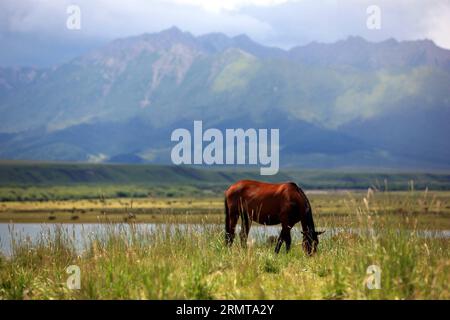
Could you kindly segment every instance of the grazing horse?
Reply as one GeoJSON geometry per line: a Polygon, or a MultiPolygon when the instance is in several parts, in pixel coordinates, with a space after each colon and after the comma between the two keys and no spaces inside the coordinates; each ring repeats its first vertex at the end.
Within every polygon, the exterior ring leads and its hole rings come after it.
{"type": "Polygon", "coordinates": [[[290,251],[291,239],[290,231],[295,224],[300,221],[302,226],[303,242],[302,244],[305,252],[310,255],[317,251],[317,246],[319,242],[318,237],[322,232],[316,232],[312,215],[311,206],[307,198],[302,189],[292,182],[276,184],[247,180],[242,180],[230,186],[225,193],[225,238],[226,244],[230,246],[233,242],[235,234],[235,228],[239,217],[241,217],[242,227],[240,235],[242,245],[245,246],[252,221],[266,225],[276,225],[281,223],[282,229],[276,244],[275,252],[278,253],[283,243],[286,242],[286,252],[290,251]]]}

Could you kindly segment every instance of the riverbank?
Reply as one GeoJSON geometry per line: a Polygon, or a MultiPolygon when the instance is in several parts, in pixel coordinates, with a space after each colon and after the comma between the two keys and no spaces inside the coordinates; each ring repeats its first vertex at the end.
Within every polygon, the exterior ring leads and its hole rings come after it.
{"type": "Polygon", "coordinates": [[[407,225],[369,216],[367,212],[360,215],[359,224],[361,228],[370,228],[374,232],[366,233],[341,232],[321,237],[318,253],[312,257],[305,256],[298,237],[294,238],[292,250],[287,254],[283,250],[278,256],[273,253],[273,245],[263,238],[258,241],[250,241],[247,248],[242,248],[237,240],[231,249],[224,246],[224,235],[220,225],[156,226],[150,231],[132,224],[122,225],[102,225],[86,233],[80,249],[75,242],[75,235],[63,227],[44,230],[36,241],[15,239],[10,257],[0,255],[0,299],[349,299],[450,299],[448,276],[450,269],[449,240],[444,238],[424,237],[414,230],[414,222],[410,221],[407,225]],[[70,275],[66,272],[69,266],[78,268],[80,277],[79,289],[71,289],[67,284],[70,275]],[[370,280],[367,271],[369,267],[381,271],[378,285],[370,280]]]}
{"type": "MultiPolygon", "coordinates": [[[[149,197],[145,198],[126,198],[37,201],[10,201],[0,203],[0,223],[89,223],[122,222],[151,223],[223,223],[223,198],[213,197],[189,198],[185,197],[177,198],[166,198],[149,197]]],[[[358,212],[368,207],[371,214],[379,216],[388,216],[399,222],[416,221],[418,229],[429,229],[446,230],[450,229],[450,192],[434,191],[430,192],[363,192],[308,192],[317,226],[323,224],[339,227],[353,227],[357,220],[358,212]]]]}

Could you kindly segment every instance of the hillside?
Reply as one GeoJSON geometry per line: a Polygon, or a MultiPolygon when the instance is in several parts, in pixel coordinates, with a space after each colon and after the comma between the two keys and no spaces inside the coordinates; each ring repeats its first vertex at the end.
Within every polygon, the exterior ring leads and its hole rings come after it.
{"type": "Polygon", "coordinates": [[[214,187],[218,190],[223,190],[231,184],[241,179],[250,179],[277,182],[294,181],[307,189],[366,189],[371,186],[383,190],[386,186],[391,190],[407,190],[410,186],[410,181],[413,180],[415,189],[450,190],[450,174],[446,173],[408,173],[347,171],[303,170],[284,170],[274,176],[260,176],[258,170],[241,170],[231,168],[211,169],[157,165],[121,165],[57,163],[23,162],[0,162],[0,186],[4,187],[23,186],[45,187],[56,186],[65,186],[114,185],[119,187],[130,185],[153,186],[179,186],[214,187]]]}
{"type": "Polygon", "coordinates": [[[203,120],[204,127],[227,128],[280,128],[281,165],[286,166],[324,168],[361,167],[388,168],[407,168],[414,170],[449,169],[450,131],[447,121],[450,117],[450,51],[439,48],[432,41],[411,41],[399,42],[392,39],[378,43],[368,42],[361,38],[353,37],[331,44],[314,43],[287,51],[260,45],[244,35],[231,37],[221,34],[212,34],[196,37],[175,27],[161,32],[116,40],[107,45],[66,63],[47,70],[37,70],[26,68],[0,70],[0,159],[53,160],[125,163],[170,163],[170,134],[176,128],[192,128],[193,120],[203,120]]]}

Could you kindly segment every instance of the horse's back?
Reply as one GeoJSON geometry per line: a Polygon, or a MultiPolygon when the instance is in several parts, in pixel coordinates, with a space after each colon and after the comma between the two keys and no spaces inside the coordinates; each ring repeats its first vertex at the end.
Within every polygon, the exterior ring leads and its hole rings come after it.
{"type": "Polygon", "coordinates": [[[230,186],[225,193],[226,202],[231,211],[234,211],[243,209],[251,216],[252,220],[262,224],[277,224],[281,222],[298,221],[296,218],[292,219],[289,215],[292,213],[293,209],[297,208],[300,200],[299,195],[298,188],[296,184],[292,182],[278,183],[269,183],[250,180],[241,180],[230,186]]]}
{"type": "Polygon", "coordinates": [[[290,205],[292,201],[297,200],[299,195],[297,185],[291,182],[283,183],[269,183],[250,180],[241,180],[229,187],[225,194],[226,199],[230,205],[235,205],[239,203],[243,203],[247,206],[255,208],[263,205],[267,210],[278,210],[282,207],[285,207],[290,205]]]}
{"type": "Polygon", "coordinates": [[[298,186],[294,182],[274,183],[270,183],[251,180],[240,180],[229,187],[225,192],[225,196],[228,197],[235,195],[244,196],[249,193],[254,195],[258,194],[263,195],[271,194],[271,195],[284,193],[287,192],[298,192],[298,186]]]}

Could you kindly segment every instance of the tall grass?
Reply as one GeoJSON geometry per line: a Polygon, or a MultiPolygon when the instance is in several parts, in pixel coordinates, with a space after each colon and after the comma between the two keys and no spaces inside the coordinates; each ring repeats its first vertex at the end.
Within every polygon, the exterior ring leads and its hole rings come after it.
{"type": "MultiPolygon", "coordinates": [[[[274,247],[262,239],[250,242],[248,248],[242,248],[238,242],[231,248],[224,247],[224,235],[221,225],[181,225],[170,223],[158,225],[152,230],[137,224],[105,224],[93,232],[86,232],[80,247],[70,229],[62,226],[44,231],[36,242],[14,236],[11,256],[0,256],[0,298],[7,299],[250,299],[449,299],[449,239],[434,237],[425,237],[415,229],[414,215],[400,221],[382,212],[388,197],[379,197],[370,190],[362,201],[350,198],[347,202],[348,209],[355,211],[352,228],[338,232],[327,231],[320,241],[318,253],[312,257],[305,256],[297,236],[290,253],[273,254],[274,247]],[[381,267],[381,289],[369,290],[365,284],[366,271],[371,264],[381,267]],[[68,275],[65,270],[68,265],[78,265],[81,271],[81,290],[69,290],[66,285],[68,275]]],[[[333,225],[320,225],[320,214],[316,218],[320,227],[330,229],[333,225]]],[[[408,209],[408,204],[402,203],[403,208],[408,209]]],[[[300,233],[295,227],[293,232],[300,233]]]]}

